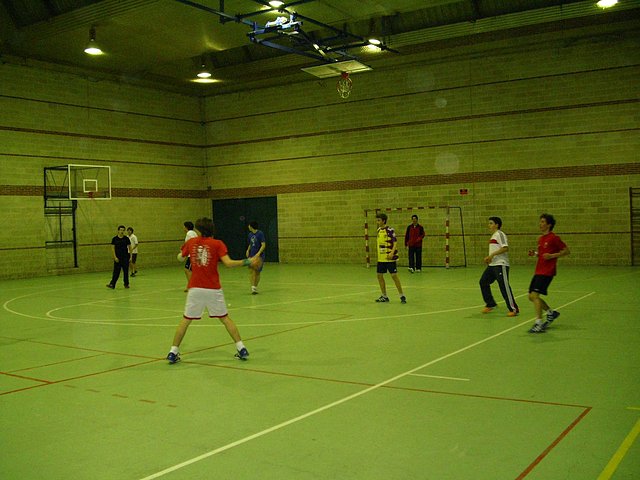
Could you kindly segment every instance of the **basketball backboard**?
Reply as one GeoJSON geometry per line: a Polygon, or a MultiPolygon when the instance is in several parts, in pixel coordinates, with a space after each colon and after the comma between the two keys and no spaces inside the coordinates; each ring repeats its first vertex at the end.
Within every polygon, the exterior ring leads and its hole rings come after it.
{"type": "Polygon", "coordinates": [[[74,200],[111,200],[111,175],[109,166],[82,165],[70,164],[67,166],[69,193],[69,199],[74,200]]]}

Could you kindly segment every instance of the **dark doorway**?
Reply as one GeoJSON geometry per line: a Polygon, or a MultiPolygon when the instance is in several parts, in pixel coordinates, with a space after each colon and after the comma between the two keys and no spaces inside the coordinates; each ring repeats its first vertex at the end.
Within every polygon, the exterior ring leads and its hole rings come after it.
{"type": "Polygon", "coordinates": [[[278,245],[277,206],[277,197],[261,197],[259,198],[252,198],[221,200],[213,200],[213,218],[216,225],[216,236],[226,244],[231,258],[236,259],[244,259],[248,243],[248,223],[255,220],[259,225],[259,229],[265,233],[267,247],[265,253],[265,261],[270,262],[279,262],[278,245]]]}

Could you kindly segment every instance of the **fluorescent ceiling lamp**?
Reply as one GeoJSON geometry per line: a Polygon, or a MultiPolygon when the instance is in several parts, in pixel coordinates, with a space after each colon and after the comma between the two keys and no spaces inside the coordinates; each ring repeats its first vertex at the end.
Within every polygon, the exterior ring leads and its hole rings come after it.
{"type": "Polygon", "coordinates": [[[600,0],[597,2],[597,6],[601,8],[609,8],[613,6],[618,3],[618,0],[600,0]]]}
{"type": "Polygon", "coordinates": [[[278,8],[285,4],[284,3],[283,1],[276,0],[272,0],[268,2],[270,6],[274,8],[278,8]]]}

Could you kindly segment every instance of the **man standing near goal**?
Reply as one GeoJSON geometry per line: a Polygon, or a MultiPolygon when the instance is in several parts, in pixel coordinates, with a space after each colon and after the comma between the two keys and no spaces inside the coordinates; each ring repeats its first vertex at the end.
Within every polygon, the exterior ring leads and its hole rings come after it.
{"type": "Polygon", "coordinates": [[[404,296],[401,284],[397,274],[397,266],[396,262],[398,258],[397,239],[394,229],[386,225],[387,221],[387,215],[383,213],[376,214],[377,230],[377,276],[381,291],[381,295],[375,302],[390,302],[386,290],[386,285],[384,277],[384,273],[390,273],[400,296],[401,303],[406,304],[406,297],[404,296]]]}
{"type": "Polygon", "coordinates": [[[408,247],[409,267],[409,273],[420,273],[422,265],[422,242],[425,236],[425,232],[423,226],[418,223],[418,216],[414,214],[412,217],[412,223],[407,227],[405,235],[405,247],[408,247]]]}
{"type": "Polygon", "coordinates": [[[538,257],[533,279],[530,284],[529,291],[529,299],[534,305],[536,316],[536,320],[534,326],[528,331],[531,333],[543,333],[548,327],[561,314],[553,310],[539,295],[547,295],[547,289],[556,274],[556,269],[557,259],[570,253],[568,246],[556,235],[552,231],[556,223],[555,218],[549,214],[544,213],[540,216],[539,227],[542,234],[538,239],[538,246],[537,251],[530,250],[528,255],[538,257]],[[543,323],[542,316],[542,311],[546,311],[546,318],[543,323]]]}
{"type": "Polygon", "coordinates": [[[519,308],[515,301],[509,280],[509,261],[508,252],[509,248],[506,234],[501,231],[502,221],[499,217],[489,217],[488,226],[492,234],[489,244],[489,254],[483,259],[487,266],[481,277],[479,284],[485,304],[485,306],[481,313],[490,313],[497,305],[491,291],[491,285],[494,281],[498,281],[500,290],[509,311],[507,316],[514,317],[519,314],[519,308]]]}

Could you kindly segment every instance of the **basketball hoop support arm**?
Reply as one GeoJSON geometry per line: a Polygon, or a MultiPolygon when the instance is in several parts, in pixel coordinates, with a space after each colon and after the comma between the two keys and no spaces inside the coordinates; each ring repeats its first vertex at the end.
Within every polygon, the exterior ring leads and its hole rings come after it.
{"type": "MultiPolygon", "coordinates": [[[[305,16],[286,10],[290,7],[310,2],[315,0],[297,0],[280,7],[271,7],[265,0],[254,0],[255,3],[268,7],[270,9],[252,13],[231,15],[224,12],[224,0],[219,0],[220,11],[190,0],[174,0],[180,3],[217,15],[223,24],[231,21],[245,24],[253,29],[247,34],[251,42],[293,54],[304,56],[327,63],[337,62],[341,58],[347,58],[356,59],[356,57],[347,53],[348,50],[368,45],[367,41],[362,37],[305,16]],[[332,32],[333,36],[328,38],[312,40],[301,28],[301,22],[292,22],[286,29],[279,25],[274,27],[261,26],[255,22],[246,19],[248,17],[274,10],[288,14],[292,18],[298,19],[309,22],[332,32]],[[287,36],[295,38],[297,33],[305,42],[299,40],[300,44],[306,42],[309,51],[279,44],[273,41],[278,36],[287,36]],[[265,39],[259,39],[258,35],[275,33],[276,37],[265,39]],[[329,58],[326,54],[332,54],[340,58],[329,58]],[[335,46],[329,45],[335,42],[335,46]]],[[[399,53],[383,44],[377,47],[383,50],[399,53]]]]}

